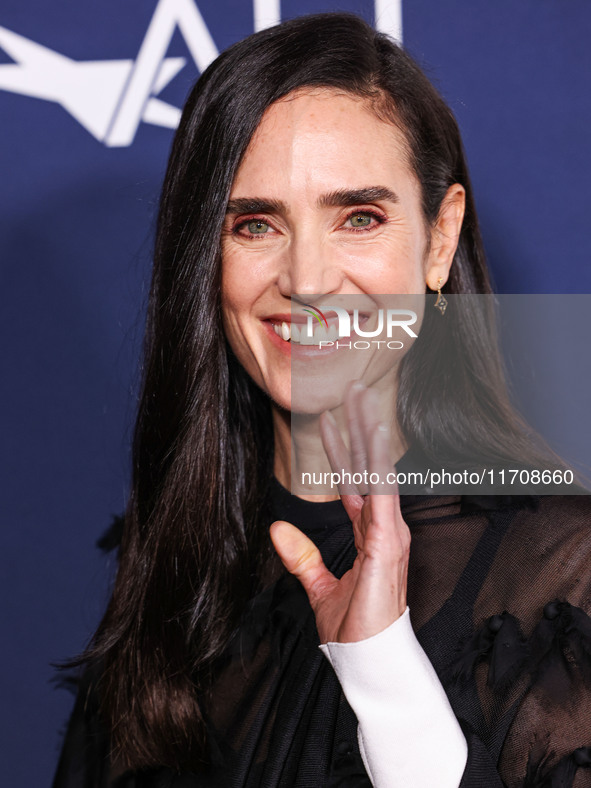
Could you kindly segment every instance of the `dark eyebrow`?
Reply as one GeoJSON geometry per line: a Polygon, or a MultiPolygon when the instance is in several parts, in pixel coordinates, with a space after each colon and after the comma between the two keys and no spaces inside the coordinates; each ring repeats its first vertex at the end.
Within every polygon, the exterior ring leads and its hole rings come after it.
{"type": "Polygon", "coordinates": [[[278,213],[285,212],[285,205],[280,201],[271,199],[257,198],[236,198],[229,201],[226,210],[227,214],[265,213],[278,213]]]}
{"type": "Polygon", "coordinates": [[[395,193],[386,187],[380,186],[371,187],[351,190],[344,189],[335,191],[320,197],[318,203],[320,207],[335,207],[348,206],[367,203],[383,200],[397,203],[399,199],[395,193]]]}
{"type": "MultiPolygon", "coordinates": [[[[318,201],[318,207],[344,207],[384,200],[396,203],[399,199],[395,193],[386,187],[380,186],[370,187],[350,190],[346,189],[339,189],[321,196],[318,201]]],[[[287,209],[282,201],[271,199],[252,197],[230,199],[226,209],[226,214],[269,213],[286,213],[287,209]]]]}

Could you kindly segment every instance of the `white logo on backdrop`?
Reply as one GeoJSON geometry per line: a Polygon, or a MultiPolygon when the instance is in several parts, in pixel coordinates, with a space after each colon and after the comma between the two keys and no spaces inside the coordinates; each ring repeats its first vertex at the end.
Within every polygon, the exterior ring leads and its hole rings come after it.
{"type": "MultiPolygon", "coordinates": [[[[219,52],[194,0],[159,0],[136,59],[85,61],[76,61],[0,26],[0,45],[15,63],[0,65],[0,89],[58,103],[98,140],[110,147],[126,147],[133,142],[138,126],[142,122],[173,129],[177,127],[181,113],[180,109],[158,98],[161,92],[187,63],[184,57],[165,57],[176,29],[180,32],[198,70],[202,73],[219,52]]],[[[375,0],[376,27],[401,40],[401,0],[375,0]]],[[[280,0],[253,0],[254,30],[263,29],[280,21],[280,0]]]]}

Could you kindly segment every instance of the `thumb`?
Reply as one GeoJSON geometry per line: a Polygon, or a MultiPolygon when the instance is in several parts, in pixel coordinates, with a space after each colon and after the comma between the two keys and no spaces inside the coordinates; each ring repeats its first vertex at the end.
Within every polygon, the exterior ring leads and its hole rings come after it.
{"type": "Polygon", "coordinates": [[[338,581],[326,568],[319,550],[314,543],[305,534],[292,524],[284,521],[276,521],[271,525],[270,532],[271,540],[286,569],[300,580],[307,594],[313,608],[322,598],[338,581]]]}

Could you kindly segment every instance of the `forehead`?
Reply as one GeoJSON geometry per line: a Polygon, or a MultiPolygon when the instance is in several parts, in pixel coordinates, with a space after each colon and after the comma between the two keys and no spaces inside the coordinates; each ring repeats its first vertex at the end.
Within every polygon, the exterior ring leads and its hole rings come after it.
{"type": "Polygon", "coordinates": [[[368,99],[331,88],[308,88],[295,91],[271,105],[266,111],[250,142],[237,173],[232,192],[236,197],[236,191],[266,188],[289,179],[291,184],[305,181],[310,186],[315,182],[324,188],[358,187],[361,182],[382,183],[386,175],[396,180],[399,191],[405,185],[414,192],[418,185],[409,163],[408,145],[401,129],[391,121],[386,121],[377,115],[368,99]]]}

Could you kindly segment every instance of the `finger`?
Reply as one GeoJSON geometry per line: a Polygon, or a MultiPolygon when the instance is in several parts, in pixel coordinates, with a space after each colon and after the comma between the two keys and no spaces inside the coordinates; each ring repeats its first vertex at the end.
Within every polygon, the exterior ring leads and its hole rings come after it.
{"type": "Polygon", "coordinates": [[[330,411],[325,411],[320,418],[320,426],[322,442],[333,471],[339,474],[339,481],[338,488],[340,496],[355,496],[360,497],[358,489],[353,480],[353,470],[350,455],[341,435],[335,419],[330,411]]]}
{"type": "Polygon", "coordinates": [[[376,391],[372,388],[368,388],[361,392],[358,401],[359,417],[363,432],[369,462],[369,450],[371,435],[380,422],[381,415],[380,410],[380,402],[376,391]]]}
{"type": "Polygon", "coordinates": [[[333,589],[338,580],[326,569],[319,550],[313,542],[295,526],[285,521],[276,521],[271,525],[270,534],[272,542],[284,565],[289,572],[299,579],[307,594],[311,605],[314,611],[327,593],[333,589]]]}
{"type": "Polygon", "coordinates": [[[370,537],[376,540],[389,542],[392,532],[395,510],[392,495],[388,495],[388,487],[387,482],[389,467],[389,432],[385,424],[378,422],[368,437],[369,455],[369,466],[368,471],[369,493],[365,498],[361,516],[358,520],[355,534],[357,549],[365,551],[365,541],[371,529],[370,537]]]}
{"type": "MultiPolygon", "coordinates": [[[[368,469],[368,458],[366,438],[364,432],[359,399],[360,395],[366,390],[364,385],[359,381],[354,381],[349,388],[346,394],[344,403],[350,440],[351,452],[351,460],[354,472],[361,474],[368,469]]],[[[368,490],[366,484],[357,485],[360,494],[367,494],[368,490]]]]}
{"type": "Polygon", "coordinates": [[[337,424],[331,412],[325,411],[320,418],[320,424],[322,440],[333,471],[339,473],[339,481],[338,488],[344,508],[351,521],[355,521],[364,504],[364,499],[353,479],[354,475],[349,452],[342,438],[337,424]]]}
{"type": "Polygon", "coordinates": [[[393,470],[393,464],[391,460],[390,431],[387,425],[383,422],[378,421],[373,427],[369,436],[369,472],[370,494],[375,495],[397,495],[398,491],[393,470]]]}
{"type": "Polygon", "coordinates": [[[391,462],[389,430],[384,423],[379,423],[374,430],[370,439],[370,474],[371,496],[370,494],[371,514],[365,534],[371,529],[370,538],[375,538],[382,544],[396,545],[396,551],[404,551],[408,548],[410,541],[410,535],[400,509],[400,498],[395,480],[395,471],[391,462]]]}

